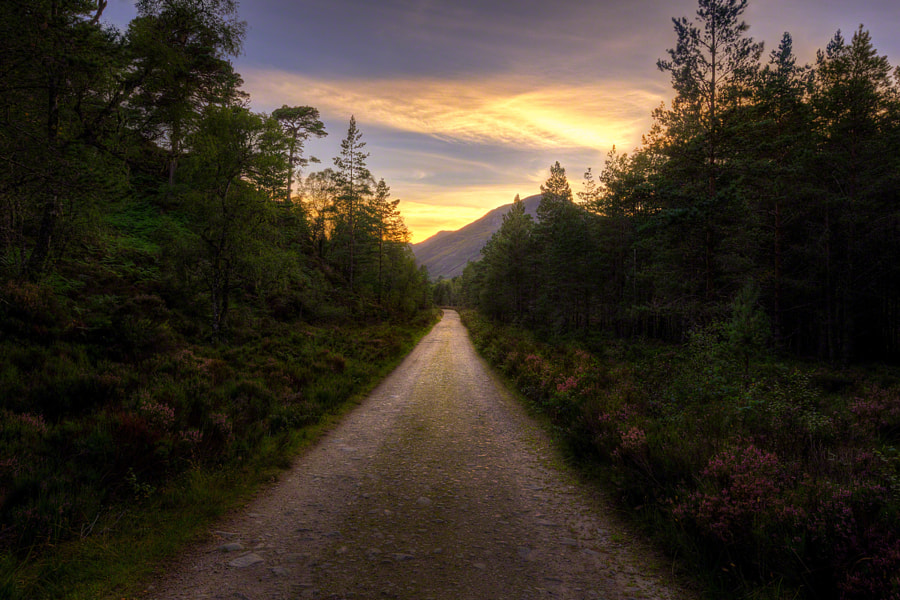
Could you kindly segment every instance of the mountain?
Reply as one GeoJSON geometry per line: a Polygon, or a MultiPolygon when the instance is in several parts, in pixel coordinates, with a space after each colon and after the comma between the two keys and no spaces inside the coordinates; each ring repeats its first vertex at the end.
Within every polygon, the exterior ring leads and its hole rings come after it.
{"type": "MultiPolygon", "coordinates": [[[[503,216],[513,207],[511,203],[492,210],[481,218],[455,231],[441,231],[429,238],[412,246],[418,266],[425,265],[431,279],[445,278],[449,279],[461,274],[468,262],[480,260],[481,250],[492,234],[501,227],[503,216]]],[[[541,198],[540,194],[524,198],[526,212],[534,217],[541,198]]]]}

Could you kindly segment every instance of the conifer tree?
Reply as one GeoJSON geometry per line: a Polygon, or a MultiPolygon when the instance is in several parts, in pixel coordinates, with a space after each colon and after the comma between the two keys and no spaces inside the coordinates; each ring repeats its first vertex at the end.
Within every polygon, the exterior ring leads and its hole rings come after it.
{"type": "Polygon", "coordinates": [[[814,167],[820,187],[817,221],[822,242],[821,277],[823,284],[819,318],[826,328],[825,341],[829,358],[846,362],[856,355],[858,345],[876,346],[884,344],[882,328],[873,317],[884,314],[885,295],[897,295],[885,282],[896,281],[895,229],[882,219],[871,217],[892,213],[896,200],[896,152],[889,131],[896,130],[899,116],[897,90],[887,58],[877,54],[868,32],[860,26],[848,45],[839,31],[817,58],[813,100],[817,129],[821,137],[814,167]]]}
{"type": "Polygon", "coordinates": [[[680,240],[685,246],[680,254],[689,258],[690,265],[684,279],[690,285],[685,291],[693,304],[710,304],[727,296],[735,274],[725,270],[733,264],[732,238],[741,232],[739,224],[741,205],[729,190],[721,191],[719,182],[723,170],[728,170],[735,149],[731,142],[740,112],[736,110],[748,92],[764,46],[745,35],[749,27],[741,18],[748,0],[699,0],[696,21],[685,18],[673,19],[677,45],[668,51],[669,59],[657,61],[658,69],[670,73],[675,96],[670,110],[657,109],[655,116],[663,129],[660,149],[668,158],[665,170],[672,181],[662,199],[663,217],[672,226],[681,226],[672,241],[680,240]]]}
{"type": "Polygon", "coordinates": [[[708,192],[710,198],[716,194],[716,174],[722,131],[722,118],[728,102],[744,94],[758,65],[763,45],[744,35],[750,27],[740,18],[747,6],[747,0],[699,0],[696,22],[691,22],[685,17],[673,20],[677,39],[675,48],[668,50],[669,60],[659,60],[657,64],[661,71],[669,72],[676,95],[672,110],[666,117],[669,124],[695,131],[701,138],[705,152],[708,192]]]}
{"type": "Polygon", "coordinates": [[[534,225],[531,215],[525,213],[525,205],[517,194],[510,210],[504,215],[500,228],[496,231],[482,250],[484,271],[484,293],[481,298],[482,309],[489,314],[500,319],[524,321],[530,313],[530,302],[534,287],[533,241],[532,236],[534,225]]]}
{"type": "Polygon", "coordinates": [[[362,133],[357,127],[355,117],[351,116],[347,135],[342,141],[339,155],[334,158],[335,174],[338,191],[337,198],[340,208],[347,248],[347,258],[346,269],[350,290],[355,290],[356,251],[358,231],[358,219],[362,203],[372,192],[370,185],[371,175],[365,163],[370,153],[364,151],[366,144],[362,139],[362,133]]]}
{"type": "Polygon", "coordinates": [[[371,202],[371,210],[374,222],[374,232],[377,245],[377,294],[378,302],[382,303],[385,280],[385,263],[389,248],[393,245],[406,245],[409,241],[409,233],[398,209],[400,199],[390,199],[390,188],[382,178],[377,183],[371,202]]]}
{"type": "Polygon", "coordinates": [[[573,202],[573,195],[563,167],[557,161],[550,169],[550,175],[541,188],[542,198],[537,210],[538,221],[534,229],[534,242],[536,246],[537,276],[539,294],[538,309],[545,320],[558,330],[567,330],[589,326],[596,279],[594,271],[597,256],[594,236],[589,223],[589,213],[573,202]]]}

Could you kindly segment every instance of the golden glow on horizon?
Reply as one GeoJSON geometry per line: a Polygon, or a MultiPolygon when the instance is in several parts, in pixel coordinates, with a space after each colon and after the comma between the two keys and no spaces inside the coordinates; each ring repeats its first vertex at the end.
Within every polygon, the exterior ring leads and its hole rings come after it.
{"type": "MultiPolygon", "coordinates": [[[[457,230],[497,207],[512,202],[517,192],[523,198],[536,193],[548,174],[553,158],[537,172],[526,166],[507,174],[466,154],[464,147],[470,143],[555,156],[555,151],[584,154],[592,160],[608,151],[614,145],[627,150],[637,145],[649,126],[651,111],[665,98],[661,93],[649,92],[625,81],[580,86],[533,81],[513,76],[466,80],[410,79],[316,79],[284,71],[246,68],[242,74],[255,105],[301,104],[315,106],[323,116],[340,115],[341,120],[353,114],[364,130],[368,126],[431,137],[462,147],[460,154],[431,155],[408,148],[398,148],[392,158],[397,164],[392,176],[382,172],[391,188],[393,197],[401,200],[399,208],[415,244],[442,230],[457,230]],[[454,186],[427,182],[440,172],[461,176],[454,186]],[[493,180],[508,179],[503,185],[472,185],[480,173],[492,172],[493,180]]],[[[574,192],[579,188],[582,173],[568,172],[574,192]]],[[[597,174],[602,166],[602,162],[574,167],[592,166],[597,174]]]]}
{"type": "MultiPolygon", "coordinates": [[[[401,201],[399,207],[404,220],[412,235],[412,243],[422,242],[440,231],[455,231],[482,217],[492,209],[513,202],[516,192],[510,193],[511,186],[474,186],[449,190],[432,190],[427,195],[427,201],[407,200],[400,196],[401,201]]],[[[529,192],[518,192],[522,199],[539,191],[539,184],[528,186],[529,192]]]]}

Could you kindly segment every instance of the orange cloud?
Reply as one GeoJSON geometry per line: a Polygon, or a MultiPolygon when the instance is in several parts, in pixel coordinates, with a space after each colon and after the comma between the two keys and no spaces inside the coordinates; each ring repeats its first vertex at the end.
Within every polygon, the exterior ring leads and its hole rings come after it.
{"type": "Polygon", "coordinates": [[[539,148],[580,148],[607,149],[615,144],[631,147],[637,143],[647,127],[650,111],[664,99],[662,93],[638,89],[634,83],[607,82],[581,86],[528,81],[521,77],[496,78],[468,81],[421,79],[322,80],[282,71],[246,69],[244,73],[245,85],[255,102],[272,106],[294,102],[314,105],[324,114],[356,115],[359,121],[407,132],[413,132],[461,142],[524,146],[539,148]]]}

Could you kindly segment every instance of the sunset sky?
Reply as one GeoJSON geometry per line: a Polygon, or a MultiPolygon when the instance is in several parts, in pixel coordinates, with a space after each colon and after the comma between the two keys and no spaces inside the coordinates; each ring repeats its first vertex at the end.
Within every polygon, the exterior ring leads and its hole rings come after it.
{"type": "MultiPolygon", "coordinates": [[[[367,163],[374,176],[388,182],[416,243],[441,230],[456,230],[495,207],[536,193],[557,159],[565,167],[575,192],[587,167],[598,173],[611,146],[630,152],[650,126],[650,111],[673,96],[667,75],[658,71],[655,63],[676,43],[671,18],[696,15],[696,0],[375,0],[244,0],[239,14],[249,24],[243,54],[234,61],[255,111],[270,112],[283,104],[318,107],[330,136],[308,143],[307,153],[323,160],[313,170],[330,166],[353,114],[371,155],[367,163]]],[[[849,40],[860,24],[871,32],[876,49],[896,66],[900,61],[900,5],[894,0],[750,0],[745,16],[751,37],[766,44],[766,56],[789,31],[799,60],[810,64],[839,28],[849,40]]],[[[132,1],[110,0],[105,17],[122,26],[135,14],[132,1]]]]}

